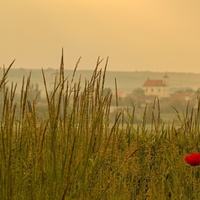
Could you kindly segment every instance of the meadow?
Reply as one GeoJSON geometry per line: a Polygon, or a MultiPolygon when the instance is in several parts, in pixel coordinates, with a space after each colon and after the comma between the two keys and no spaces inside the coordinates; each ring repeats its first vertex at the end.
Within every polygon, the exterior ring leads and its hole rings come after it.
{"type": "MultiPolygon", "coordinates": [[[[33,100],[29,98],[29,91],[31,83],[31,73],[22,80],[20,101],[15,102],[15,94],[17,85],[13,83],[11,87],[7,87],[7,78],[13,63],[3,71],[0,87],[2,94],[2,104],[0,120],[0,199],[7,200],[42,200],[46,199],[51,200],[143,200],[187,199],[200,199],[200,170],[198,166],[191,166],[184,162],[184,157],[192,152],[200,152],[199,145],[200,135],[199,130],[200,102],[197,109],[193,109],[189,104],[182,113],[175,109],[175,113],[179,122],[166,124],[160,120],[160,114],[159,100],[155,99],[152,111],[151,125],[146,123],[146,108],[144,108],[142,122],[137,124],[134,120],[135,106],[119,110],[116,114],[114,123],[109,123],[111,101],[113,97],[111,93],[103,94],[106,77],[106,71],[108,60],[104,61],[98,59],[90,79],[84,81],[84,87],[81,87],[80,80],[74,80],[78,62],[70,79],[64,75],[64,64],[62,55],[59,73],[54,81],[53,90],[49,90],[44,70],[41,70],[45,91],[47,106],[46,112],[42,116],[38,115],[37,94],[33,100]]],[[[117,85],[115,81],[116,97],[116,106],[118,106],[117,85]]]]}

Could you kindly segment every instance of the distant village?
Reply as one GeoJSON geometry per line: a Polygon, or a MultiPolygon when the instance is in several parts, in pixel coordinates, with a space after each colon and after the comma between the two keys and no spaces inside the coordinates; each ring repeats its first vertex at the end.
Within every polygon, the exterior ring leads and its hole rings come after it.
{"type": "Polygon", "coordinates": [[[132,96],[133,97],[138,98],[142,101],[147,102],[147,103],[152,101],[156,98],[157,98],[161,101],[171,100],[176,100],[182,102],[197,102],[198,96],[198,91],[195,91],[189,88],[185,90],[175,91],[177,92],[171,93],[170,90],[170,78],[169,76],[165,74],[161,79],[153,79],[147,78],[143,85],[141,85],[141,88],[137,88],[133,90],[132,94],[124,94],[123,92],[119,92],[119,97],[124,98],[128,96],[132,96]]]}
{"type": "MultiPolygon", "coordinates": [[[[176,117],[175,115],[171,115],[177,112],[178,111],[181,113],[186,111],[187,107],[194,109],[197,109],[198,105],[198,92],[200,91],[195,91],[190,88],[177,91],[176,91],[172,93],[170,91],[170,77],[166,74],[160,79],[154,79],[148,78],[144,81],[143,85],[139,88],[134,89],[132,93],[128,94],[121,92],[118,93],[118,105],[122,107],[125,106],[130,107],[135,105],[136,109],[135,113],[138,115],[142,115],[145,107],[148,107],[148,110],[149,120],[151,117],[152,110],[154,106],[155,100],[159,101],[160,112],[164,115],[164,118],[168,119],[172,117],[176,117]]],[[[114,107],[115,103],[113,100],[113,111],[115,110],[114,107]]],[[[115,96],[114,94],[113,97],[115,96]]]]}
{"type": "MultiPolygon", "coordinates": [[[[104,94],[112,93],[111,109],[110,110],[115,120],[115,116],[114,114],[117,108],[122,108],[126,107],[129,109],[136,108],[135,112],[137,116],[142,115],[146,107],[148,107],[149,116],[151,116],[153,106],[155,99],[160,101],[159,103],[161,114],[165,114],[167,119],[169,114],[171,117],[175,112],[174,107],[181,113],[185,111],[189,104],[189,108],[198,109],[198,96],[200,93],[200,75],[196,74],[163,73],[143,72],[107,72],[106,77],[106,81],[104,87],[104,94]],[[116,93],[114,81],[116,78],[117,84],[117,95],[116,93]]],[[[37,95],[37,103],[38,110],[43,116],[43,112],[46,108],[47,103],[44,88],[44,82],[40,70],[33,70],[31,73],[31,82],[29,90],[29,100],[34,102],[37,95]]],[[[24,69],[19,69],[10,71],[9,76],[9,84],[13,83],[17,83],[16,95],[15,96],[15,101],[19,101],[21,96],[21,85],[23,76],[28,77],[30,72],[24,69]]],[[[45,70],[46,83],[47,82],[49,91],[53,90],[54,86],[53,82],[58,74],[58,71],[51,69],[45,70]]],[[[92,75],[92,71],[78,71],[74,78],[74,82],[78,82],[81,76],[81,87],[84,88],[85,84],[85,80],[90,80],[92,75]]],[[[74,71],[66,71],[66,74],[69,75],[69,81],[74,71]]]]}

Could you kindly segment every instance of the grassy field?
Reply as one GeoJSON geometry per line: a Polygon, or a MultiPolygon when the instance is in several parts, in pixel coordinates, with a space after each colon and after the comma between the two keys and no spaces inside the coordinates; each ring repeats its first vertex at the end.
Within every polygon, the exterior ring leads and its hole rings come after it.
{"type": "MultiPolygon", "coordinates": [[[[44,70],[42,74],[48,108],[42,117],[38,116],[37,103],[37,94],[34,100],[29,100],[29,89],[31,81],[31,75],[23,79],[21,90],[21,98],[19,102],[15,102],[15,94],[16,88],[14,84],[8,88],[6,84],[10,67],[4,71],[0,84],[1,91],[3,95],[2,114],[0,122],[0,199],[5,200],[47,200],[94,200],[142,200],[146,199],[150,200],[181,199],[196,200],[200,199],[200,170],[198,166],[192,167],[185,163],[184,158],[188,153],[200,151],[199,146],[200,137],[199,130],[199,115],[200,107],[195,111],[188,106],[183,114],[176,112],[179,123],[166,125],[160,121],[159,101],[155,100],[155,107],[152,111],[152,120],[150,125],[146,123],[146,112],[144,108],[143,119],[139,125],[134,122],[134,108],[124,109],[116,113],[115,121],[111,126],[109,122],[110,106],[112,94],[103,95],[107,63],[101,70],[102,60],[98,60],[90,79],[85,80],[84,88],[80,88],[80,81],[74,81],[75,70],[70,79],[65,78],[63,60],[62,56],[59,73],[54,82],[53,91],[49,92],[44,70]]],[[[119,104],[116,99],[116,106],[119,104]]]]}

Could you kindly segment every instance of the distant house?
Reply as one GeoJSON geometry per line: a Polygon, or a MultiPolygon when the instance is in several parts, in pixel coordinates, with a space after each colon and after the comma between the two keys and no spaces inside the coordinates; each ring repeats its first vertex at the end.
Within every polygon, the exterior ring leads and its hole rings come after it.
{"type": "Polygon", "coordinates": [[[166,75],[164,75],[162,79],[158,80],[160,79],[153,80],[148,78],[143,85],[144,92],[146,96],[156,96],[160,98],[165,98],[169,97],[169,77],[166,75]]]}
{"type": "Polygon", "coordinates": [[[171,93],[171,98],[174,102],[175,100],[180,101],[184,101],[188,102],[188,101],[192,102],[196,102],[197,98],[197,94],[193,91],[187,91],[189,92],[185,91],[178,91],[180,92],[176,92],[172,94],[171,93]]]}

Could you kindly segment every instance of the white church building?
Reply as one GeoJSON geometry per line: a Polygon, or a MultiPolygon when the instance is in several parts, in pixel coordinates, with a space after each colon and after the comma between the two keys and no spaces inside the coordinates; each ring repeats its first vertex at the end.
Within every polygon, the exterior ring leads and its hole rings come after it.
{"type": "Polygon", "coordinates": [[[150,79],[148,78],[143,85],[143,89],[146,96],[155,96],[161,98],[165,98],[169,97],[169,77],[166,75],[164,75],[162,79],[150,79]]]}

